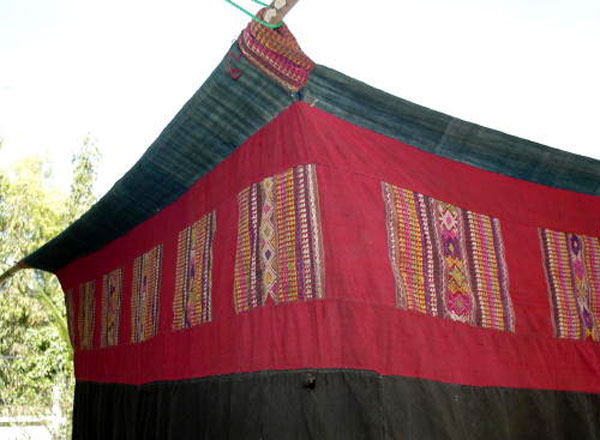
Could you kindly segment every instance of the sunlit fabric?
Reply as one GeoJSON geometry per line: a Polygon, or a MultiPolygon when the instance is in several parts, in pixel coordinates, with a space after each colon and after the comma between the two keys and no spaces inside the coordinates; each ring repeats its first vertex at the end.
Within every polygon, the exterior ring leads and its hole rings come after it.
{"type": "Polygon", "coordinates": [[[375,438],[594,438],[600,431],[600,163],[468,123],[396,98],[313,62],[301,52],[289,29],[267,30],[254,23],[245,30],[217,68],[132,169],[81,219],[25,260],[29,266],[56,272],[65,291],[70,335],[75,347],[76,386],[73,437],[85,439],[213,438],[375,438]]]}

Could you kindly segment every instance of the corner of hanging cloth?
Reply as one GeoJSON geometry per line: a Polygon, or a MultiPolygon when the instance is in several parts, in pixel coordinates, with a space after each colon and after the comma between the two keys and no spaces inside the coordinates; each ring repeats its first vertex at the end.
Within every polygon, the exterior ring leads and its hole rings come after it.
{"type": "Polygon", "coordinates": [[[0,289],[1,289],[6,281],[14,275],[21,270],[25,269],[30,268],[25,262],[23,259],[2,274],[0,276],[0,289]]]}
{"type": "MultiPolygon", "coordinates": [[[[279,84],[290,91],[295,93],[301,90],[308,81],[310,75],[316,64],[303,52],[294,36],[287,26],[283,24],[275,30],[262,25],[253,19],[242,32],[237,41],[238,48],[244,57],[258,69],[279,84]]],[[[258,12],[257,16],[263,17],[267,9],[265,8],[258,12]]]]}

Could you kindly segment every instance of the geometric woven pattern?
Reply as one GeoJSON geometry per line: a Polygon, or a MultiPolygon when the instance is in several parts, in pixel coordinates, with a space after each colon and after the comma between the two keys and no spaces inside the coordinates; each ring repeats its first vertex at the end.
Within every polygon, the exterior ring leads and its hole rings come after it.
{"type": "Polygon", "coordinates": [[[135,343],[144,341],[156,335],[158,331],[159,319],[159,296],[161,284],[162,250],[163,248],[162,244],[134,259],[133,270],[131,308],[131,342],[135,343]]]}
{"type": "Polygon", "coordinates": [[[103,276],[103,280],[101,334],[101,339],[100,343],[101,347],[111,346],[119,343],[119,327],[121,306],[122,290],[122,269],[118,268],[103,276]]]}
{"type": "Polygon", "coordinates": [[[212,260],[213,254],[212,247],[214,238],[216,222],[216,215],[213,211],[180,232],[178,240],[176,284],[173,307],[173,329],[177,330],[194,326],[211,320],[211,304],[212,260]]]}
{"type": "Polygon", "coordinates": [[[73,289],[68,289],[65,293],[65,300],[67,320],[69,336],[72,348],[75,349],[77,345],[76,343],[75,332],[76,313],[75,309],[73,289]]]}
{"type": "Polygon", "coordinates": [[[382,191],[385,204],[389,256],[396,283],[396,303],[400,308],[486,328],[514,332],[514,314],[508,287],[508,279],[499,219],[472,212],[418,193],[382,182],[382,191]]]}
{"type": "Polygon", "coordinates": [[[285,24],[281,26],[276,30],[270,29],[255,21],[251,21],[238,39],[238,46],[243,55],[257,68],[274,80],[291,91],[299,91],[308,80],[310,73],[315,66],[314,62],[303,53],[296,40],[285,24]]]}
{"type": "Polygon", "coordinates": [[[551,306],[553,328],[555,337],[560,338],[600,340],[600,238],[565,232],[559,232],[546,229],[539,229],[543,257],[543,261],[551,306]]]}
{"type": "Polygon", "coordinates": [[[265,304],[270,300],[276,303],[324,298],[324,266],[316,172],[315,165],[303,165],[292,168],[254,184],[238,194],[238,211],[239,219],[234,281],[234,302],[236,314],[265,304]]]}
{"type": "Polygon", "coordinates": [[[85,349],[91,349],[93,345],[93,341],[95,324],[95,280],[80,284],[78,324],[79,344],[80,348],[85,349]]]}

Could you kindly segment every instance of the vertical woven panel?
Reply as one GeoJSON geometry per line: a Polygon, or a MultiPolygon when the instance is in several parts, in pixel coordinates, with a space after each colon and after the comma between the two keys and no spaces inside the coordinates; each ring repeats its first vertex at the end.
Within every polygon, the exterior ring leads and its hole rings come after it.
{"type": "Polygon", "coordinates": [[[548,287],[552,313],[553,328],[555,337],[559,338],[600,340],[600,330],[598,326],[600,322],[600,243],[599,238],[571,233],[541,229],[539,230],[545,273],[548,287]]]}
{"type": "Polygon", "coordinates": [[[514,313],[508,289],[508,279],[499,220],[460,208],[424,195],[383,182],[382,189],[385,206],[390,261],[396,282],[396,297],[398,307],[472,325],[504,331],[514,332],[514,313]]]}
{"type": "Polygon", "coordinates": [[[134,259],[133,272],[132,299],[131,342],[142,342],[156,335],[158,330],[159,318],[159,299],[161,283],[162,251],[162,244],[134,259]]]}
{"type": "Polygon", "coordinates": [[[179,233],[178,240],[176,284],[173,307],[174,314],[173,321],[173,329],[178,330],[190,327],[211,321],[211,300],[213,249],[213,244],[216,225],[216,215],[213,211],[179,233]]]}
{"type": "Polygon", "coordinates": [[[103,276],[102,312],[101,331],[101,339],[100,343],[102,347],[117,345],[119,342],[119,328],[121,308],[122,288],[122,269],[118,268],[103,276]]]}
{"type": "Polygon", "coordinates": [[[73,289],[68,289],[65,293],[65,302],[67,318],[67,321],[69,336],[72,348],[74,349],[78,346],[76,342],[76,312],[74,300],[74,294],[73,289]]]}
{"type": "Polygon", "coordinates": [[[95,324],[95,281],[89,281],[80,285],[79,312],[78,321],[79,347],[83,349],[89,349],[93,348],[93,340],[95,324]]]}
{"type": "Polygon", "coordinates": [[[323,298],[324,294],[324,271],[319,202],[317,187],[316,170],[314,165],[304,165],[289,169],[284,172],[265,179],[243,190],[238,196],[239,219],[234,281],[234,301],[236,314],[266,304],[270,299],[275,303],[323,298]]]}

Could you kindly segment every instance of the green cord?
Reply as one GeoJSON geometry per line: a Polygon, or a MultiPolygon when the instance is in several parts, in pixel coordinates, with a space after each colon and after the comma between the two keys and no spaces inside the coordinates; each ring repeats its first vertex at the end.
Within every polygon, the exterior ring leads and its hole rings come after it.
{"type": "MultiPolygon", "coordinates": [[[[228,3],[249,16],[254,20],[267,27],[273,29],[279,28],[283,23],[283,21],[278,22],[280,23],[272,24],[267,22],[261,19],[254,14],[244,8],[231,0],[224,0],[228,3]]],[[[262,2],[258,0],[252,0],[253,2],[268,8],[269,5],[262,2]]]]}

